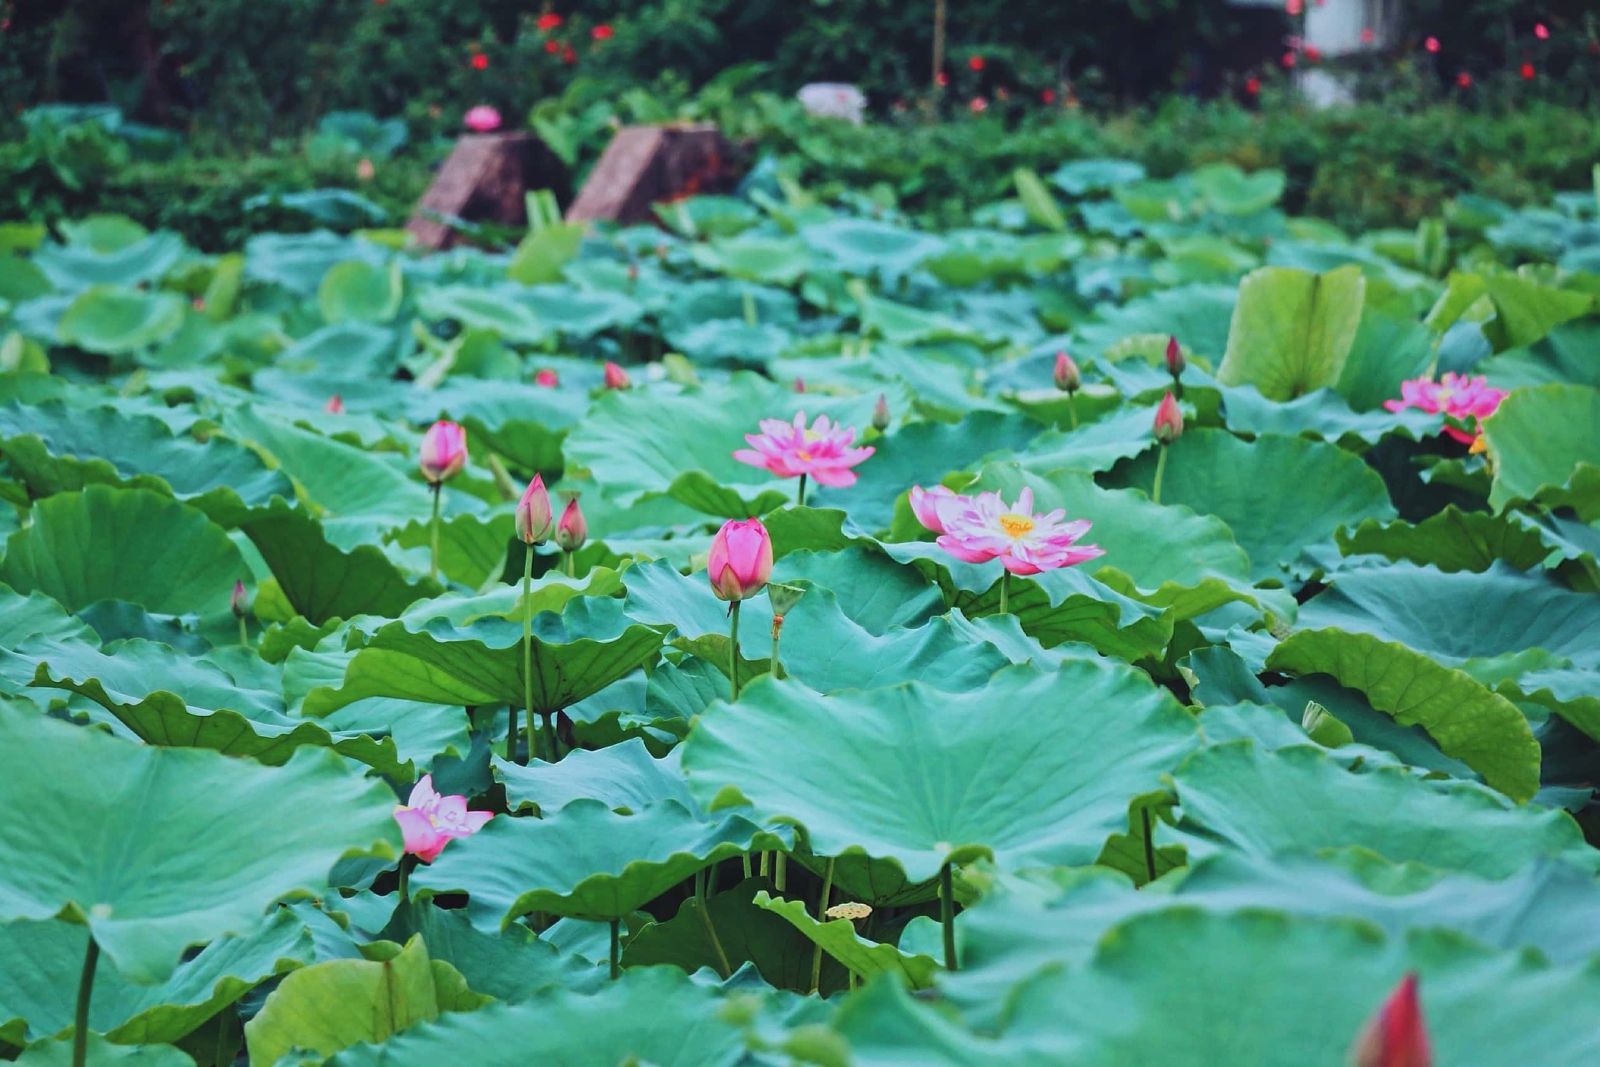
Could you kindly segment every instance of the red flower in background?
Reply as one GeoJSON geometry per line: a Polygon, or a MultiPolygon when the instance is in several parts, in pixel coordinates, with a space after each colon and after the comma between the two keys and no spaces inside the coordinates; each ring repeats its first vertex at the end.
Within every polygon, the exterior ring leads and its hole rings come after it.
{"type": "Polygon", "coordinates": [[[1286,0],[1285,8],[1288,15],[1293,16],[1300,16],[1303,12],[1303,0],[1286,0]]]}
{"type": "Polygon", "coordinates": [[[1537,23],[1534,28],[1534,36],[1540,40],[1548,40],[1550,36],[1550,31],[1547,25],[1543,23],[1537,23]]]}
{"type": "Polygon", "coordinates": [[[545,12],[538,17],[536,24],[537,28],[542,32],[548,32],[560,26],[563,20],[561,16],[553,12],[545,12]]]}
{"type": "Polygon", "coordinates": [[[1245,90],[1248,95],[1254,96],[1259,95],[1261,88],[1261,82],[1259,78],[1253,76],[1248,78],[1245,84],[1245,90]]]}
{"type": "Polygon", "coordinates": [[[592,31],[592,38],[597,41],[602,41],[610,39],[614,36],[614,29],[608,24],[603,23],[594,27],[592,31]]]}
{"type": "Polygon", "coordinates": [[[981,113],[987,110],[988,106],[987,100],[981,96],[975,96],[969,103],[970,110],[974,113],[981,113]]]}
{"type": "Polygon", "coordinates": [[[554,39],[547,39],[544,44],[544,50],[549,54],[557,54],[561,48],[560,42],[554,39]]]}
{"type": "Polygon", "coordinates": [[[1374,29],[1370,27],[1363,27],[1360,33],[1360,40],[1362,44],[1367,45],[1373,44],[1376,40],[1376,33],[1374,29]]]}
{"type": "Polygon", "coordinates": [[[1322,54],[1319,48],[1314,45],[1307,45],[1304,50],[1308,61],[1315,63],[1319,62],[1322,58],[1322,54]]]}
{"type": "Polygon", "coordinates": [[[1051,88],[1045,88],[1040,94],[1042,102],[1047,105],[1054,104],[1057,97],[1056,91],[1051,88]]]}
{"type": "Polygon", "coordinates": [[[1523,80],[1533,80],[1536,76],[1537,72],[1535,66],[1531,63],[1524,62],[1520,69],[1520,75],[1523,80]]]}
{"type": "Polygon", "coordinates": [[[1463,71],[1457,75],[1457,83],[1460,88],[1465,89],[1471,88],[1474,82],[1470,73],[1463,71]]]}
{"type": "Polygon", "coordinates": [[[935,74],[935,82],[940,87],[946,87],[949,82],[949,74],[942,70],[935,74]]]}
{"type": "Polygon", "coordinates": [[[473,69],[481,71],[486,70],[489,66],[489,59],[487,55],[483,53],[475,53],[471,58],[470,63],[473,69]]]}
{"type": "Polygon", "coordinates": [[[568,45],[563,47],[561,56],[561,60],[564,64],[571,65],[577,61],[577,55],[572,46],[568,45]]]}
{"type": "Polygon", "coordinates": [[[1281,58],[1281,64],[1286,68],[1292,68],[1296,66],[1297,60],[1296,54],[1292,51],[1286,51],[1281,58]]]}
{"type": "Polygon", "coordinates": [[[1431,54],[1438,54],[1441,50],[1441,43],[1437,37],[1433,36],[1428,36],[1424,42],[1424,48],[1431,54]]]}
{"type": "Polygon", "coordinates": [[[986,59],[981,55],[974,55],[968,61],[968,65],[971,70],[975,72],[980,72],[984,70],[986,65],[986,59]]]}

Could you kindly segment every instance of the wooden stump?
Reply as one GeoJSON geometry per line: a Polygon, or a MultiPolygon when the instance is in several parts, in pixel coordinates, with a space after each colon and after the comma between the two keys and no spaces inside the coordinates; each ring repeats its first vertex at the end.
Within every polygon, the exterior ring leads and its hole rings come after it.
{"type": "Polygon", "coordinates": [[[490,222],[513,226],[526,226],[527,220],[524,196],[529,190],[552,189],[560,201],[570,197],[570,180],[562,163],[538,138],[524,132],[461,135],[406,227],[420,246],[433,249],[446,249],[464,241],[464,237],[439,216],[456,217],[469,222],[490,222]]]}
{"type": "Polygon", "coordinates": [[[713,125],[679,126],[624,127],[614,137],[566,214],[567,221],[613,220],[624,223],[654,222],[653,204],[693,195],[726,191],[734,180],[728,145],[713,125]]]}

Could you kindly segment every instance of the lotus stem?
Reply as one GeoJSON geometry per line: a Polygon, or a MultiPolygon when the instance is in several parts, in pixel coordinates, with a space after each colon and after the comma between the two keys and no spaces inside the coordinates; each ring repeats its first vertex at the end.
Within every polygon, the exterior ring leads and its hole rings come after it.
{"type": "Polygon", "coordinates": [[[1166,445],[1160,445],[1159,455],[1153,482],[1151,497],[1153,503],[1160,504],[1162,482],[1167,454],[1167,449],[1166,445]]]}
{"type": "Polygon", "coordinates": [[[1000,583],[999,606],[999,613],[1003,615],[1008,612],[1010,571],[1003,571],[1000,583]]]}
{"type": "MultiPolygon", "coordinates": [[[[827,863],[820,897],[818,903],[816,915],[819,924],[825,920],[827,910],[830,905],[830,899],[835,870],[836,858],[830,858],[827,863]]],[[[814,946],[811,975],[811,991],[814,995],[820,991],[820,974],[822,962],[822,946],[819,940],[814,946]]]]}
{"type": "Polygon", "coordinates": [[[760,855],[759,868],[759,875],[763,878],[768,878],[771,868],[772,851],[768,850],[763,850],[760,855]]]}
{"type": "Polygon", "coordinates": [[[240,646],[249,647],[249,641],[248,630],[246,620],[242,615],[238,619],[238,623],[240,642],[240,646]]]}
{"type": "Polygon", "coordinates": [[[408,886],[410,866],[408,862],[409,855],[403,854],[397,868],[397,879],[398,897],[400,905],[408,904],[409,898],[408,886]]]}
{"type": "Polygon", "coordinates": [[[620,976],[620,920],[614,917],[610,922],[609,974],[611,980],[617,980],[620,976]]]}
{"type": "Polygon", "coordinates": [[[749,853],[746,853],[741,856],[743,878],[747,879],[751,878],[753,874],[751,857],[749,853]]]}
{"type": "Polygon", "coordinates": [[[731,689],[731,701],[737,701],[740,689],[738,674],[739,652],[738,633],[741,604],[737,599],[730,603],[729,615],[730,625],[729,669],[731,689]]]}
{"type": "Polygon", "coordinates": [[[958,968],[955,939],[952,865],[948,861],[940,868],[940,902],[945,966],[948,971],[955,972],[958,968]]]}
{"type": "Polygon", "coordinates": [[[441,505],[442,483],[437,482],[432,484],[433,494],[430,529],[430,542],[431,546],[430,565],[430,578],[437,582],[439,571],[440,509],[441,505]]]}
{"type": "Polygon", "coordinates": [[[1156,860],[1153,842],[1153,831],[1152,822],[1148,808],[1141,808],[1141,815],[1143,834],[1143,847],[1147,876],[1147,882],[1153,882],[1156,878],[1156,860]]]}
{"type": "Polygon", "coordinates": [[[720,940],[710,913],[708,895],[708,879],[706,869],[696,872],[695,887],[695,904],[708,938],[716,955],[720,974],[725,980],[732,975],[732,967],[720,940]]]}
{"type": "Polygon", "coordinates": [[[1073,393],[1069,393],[1067,397],[1069,413],[1070,429],[1075,431],[1078,427],[1078,419],[1075,408],[1075,397],[1073,393]]]}
{"type": "Polygon", "coordinates": [[[779,656],[780,637],[784,619],[782,615],[774,614],[771,632],[772,642],[770,673],[775,680],[780,680],[784,677],[779,656]]]}
{"type": "Polygon", "coordinates": [[[75,1010],[72,1061],[73,1067],[85,1067],[87,1059],[87,1047],[89,1012],[93,985],[100,949],[91,932],[80,977],[75,1010]]]}
{"type": "Polygon", "coordinates": [[[786,890],[786,853],[780,851],[776,853],[775,874],[775,883],[776,887],[781,894],[786,890]]]}
{"type": "MultiPolygon", "coordinates": [[[[523,665],[525,706],[527,710],[529,731],[527,755],[519,762],[525,764],[531,760],[534,752],[532,688],[532,664],[531,621],[532,617],[531,584],[533,556],[532,546],[525,545],[522,587],[523,613],[523,665]]],[[[517,761],[516,740],[518,733],[518,709],[513,706],[508,709],[509,721],[507,740],[507,761],[517,761]]]]}
{"type": "Polygon", "coordinates": [[[554,725],[555,712],[551,712],[541,713],[541,720],[546,742],[547,752],[549,762],[554,763],[559,757],[558,740],[554,725]]]}
{"type": "Polygon", "coordinates": [[[569,577],[576,577],[575,553],[570,550],[563,550],[563,572],[569,577]]]}
{"type": "Polygon", "coordinates": [[[759,320],[756,304],[753,293],[750,289],[746,288],[742,294],[743,315],[746,323],[751,326],[759,325],[759,320]]]}
{"type": "Polygon", "coordinates": [[[805,494],[807,482],[807,475],[802,473],[799,477],[796,506],[803,506],[805,502],[805,494]]]}

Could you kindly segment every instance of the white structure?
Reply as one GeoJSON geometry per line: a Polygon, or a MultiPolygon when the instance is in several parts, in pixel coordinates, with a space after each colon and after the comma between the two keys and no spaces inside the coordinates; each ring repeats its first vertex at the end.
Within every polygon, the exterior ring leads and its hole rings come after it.
{"type": "Polygon", "coordinates": [[[797,97],[809,115],[842,119],[857,125],[862,124],[866,102],[865,97],[855,85],[844,83],[811,83],[806,85],[797,93],[797,97]]]}

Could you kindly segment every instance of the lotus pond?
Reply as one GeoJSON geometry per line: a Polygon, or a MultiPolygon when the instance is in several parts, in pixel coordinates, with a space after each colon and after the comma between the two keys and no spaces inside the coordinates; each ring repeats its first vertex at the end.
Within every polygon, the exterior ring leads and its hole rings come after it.
{"type": "Polygon", "coordinates": [[[25,1064],[961,1064],[1331,1067],[1349,1062],[1521,1067],[1600,1060],[1600,858],[1593,795],[1600,767],[1600,227],[1588,193],[1530,212],[1463,198],[1415,231],[1351,235],[1277,210],[1282,177],[1215,167],[1161,183],[1111,159],[1017,176],[1017,193],[955,232],[921,232],[867,196],[824,206],[796,187],[663,206],[662,225],[580,232],[546,213],[515,249],[415,254],[392,233],[260,235],[217,257],[117,217],[0,229],[0,784],[0,1044],[25,1064]]]}

